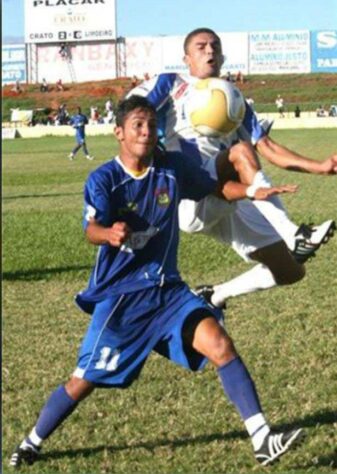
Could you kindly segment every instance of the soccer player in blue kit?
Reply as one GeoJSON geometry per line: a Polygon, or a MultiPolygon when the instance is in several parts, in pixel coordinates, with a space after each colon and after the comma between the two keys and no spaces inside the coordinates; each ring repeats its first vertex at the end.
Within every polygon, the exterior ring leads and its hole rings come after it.
{"type": "MultiPolygon", "coordinates": [[[[138,376],[149,354],[153,350],[187,369],[196,370],[203,368],[208,358],[216,368],[225,393],[237,409],[251,438],[256,459],[264,465],[271,463],[300,441],[303,434],[301,428],[278,433],[270,429],[262,410],[253,380],[224,328],[222,311],[210,305],[201,297],[192,292],[181,279],[177,267],[177,252],[179,235],[178,218],[178,205],[181,198],[200,199],[211,192],[228,199],[236,199],[245,196],[246,186],[240,183],[218,182],[186,156],[184,160],[179,152],[164,152],[157,149],[156,111],[144,97],[134,96],[119,103],[116,119],[116,134],[120,147],[119,155],[90,174],[84,189],[84,229],[90,242],[99,246],[98,256],[87,288],[76,296],[78,306],[93,315],[79,353],[78,364],[69,381],[55,390],[45,404],[32,431],[16,449],[9,464],[14,467],[35,462],[38,458],[41,445],[51,434],[96,387],[129,387],[138,376]]],[[[292,190],[291,185],[257,190],[257,199],[292,190]]]]}
{"type": "Polygon", "coordinates": [[[209,28],[198,28],[187,35],[184,42],[184,60],[189,70],[185,73],[161,73],[130,91],[129,96],[133,94],[145,96],[156,108],[160,132],[165,149],[172,151],[181,151],[186,155],[192,156],[215,177],[219,167],[229,176],[237,174],[243,183],[248,184],[246,199],[230,204],[211,195],[198,202],[186,199],[181,201],[179,209],[179,229],[189,233],[203,233],[231,246],[246,262],[258,262],[251,269],[229,281],[216,285],[201,286],[198,291],[217,307],[222,307],[228,298],[260,290],[268,289],[278,285],[292,284],[302,279],[305,274],[304,264],[333,233],[335,222],[330,219],[318,226],[298,225],[291,221],[280,199],[276,195],[264,201],[255,200],[255,189],[272,185],[260,165],[256,151],[270,162],[282,168],[317,174],[337,174],[337,153],[322,162],[305,157],[275,142],[262,127],[255,113],[247,103],[243,124],[233,133],[225,137],[206,137],[194,130],[189,119],[188,108],[194,85],[200,80],[219,76],[224,59],[220,37],[209,28]]]}
{"type": "Polygon", "coordinates": [[[86,145],[85,136],[85,127],[88,123],[88,119],[86,115],[83,114],[79,106],[75,115],[70,118],[70,123],[76,131],[75,137],[76,137],[77,144],[69,155],[68,158],[71,160],[73,160],[78,150],[82,147],[85,155],[88,160],[92,160],[95,158],[90,155],[86,145]]]}

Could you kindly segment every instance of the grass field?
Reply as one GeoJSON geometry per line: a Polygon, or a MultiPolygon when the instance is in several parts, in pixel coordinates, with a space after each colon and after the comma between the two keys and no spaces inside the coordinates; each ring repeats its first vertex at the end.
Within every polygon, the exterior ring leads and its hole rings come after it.
{"type": "MultiPolygon", "coordinates": [[[[31,428],[41,407],[51,390],[67,379],[76,364],[77,350],[89,319],[73,303],[73,296],[86,285],[96,250],[85,241],[81,228],[82,187],[88,172],[114,154],[116,146],[111,137],[88,138],[89,150],[97,159],[90,163],[79,153],[74,163],[66,158],[73,144],[73,138],[48,137],[43,139],[5,141],[3,147],[3,321],[2,414],[3,472],[9,473],[8,459],[14,447],[31,428]]],[[[27,473],[101,473],[232,473],[265,472],[254,460],[249,439],[236,412],[225,398],[214,370],[209,365],[202,373],[192,374],[153,354],[147,363],[139,380],[128,390],[101,390],[94,393],[44,445],[44,454],[40,462],[21,471],[27,473]]],[[[308,434],[305,444],[268,470],[274,473],[334,473],[337,468],[337,385],[336,374],[337,240],[336,236],[307,266],[307,277],[297,285],[275,289],[230,300],[227,312],[227,328],[255,379],[267,417],[278,428],[303,426],[308,434]]],[[[214,283],[228,279],[249,268],[232,251],[205,237],[181,235],[180,265],[184,278],[192,285],[204,282],[214,283]]],[[[289,173],[266,166],[275,183],[300,183],[300,192],[283,200],[297,223],[337,218],[336,177],[323,177],[289,173]]],[[[274,131],[274,138],[294,149],[320,159],[337,150],[337,134],[332,130],[274,131]]]]}

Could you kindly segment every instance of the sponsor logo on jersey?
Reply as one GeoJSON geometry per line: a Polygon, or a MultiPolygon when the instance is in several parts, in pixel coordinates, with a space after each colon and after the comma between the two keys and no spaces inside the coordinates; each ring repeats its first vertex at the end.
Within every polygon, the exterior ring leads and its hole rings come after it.
{"type": "Polygon", "coordinates": [[[121,216],[122,216],[131,212],[136,212],[138,207],[137,203],[134,202],[130,202],[126,204],[126,207],[120,208],[118,210],[118,215],[121,216]]]}
{"type": "Polygon", "coordinates": [[[155,196],[157,200],[159,206],[163,207],[167,207],[170,203],[170,199],[169,194],[167,189],[157,189],[155,192],[155,196]]]}

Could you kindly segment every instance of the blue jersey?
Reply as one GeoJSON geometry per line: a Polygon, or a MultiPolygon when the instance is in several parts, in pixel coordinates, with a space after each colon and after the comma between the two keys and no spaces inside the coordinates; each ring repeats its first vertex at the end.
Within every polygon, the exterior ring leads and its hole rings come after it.
{"type": "Polygon", "coordinates": [[[180,150],[185,154],[193,155],[203,161],[216,157],[222,149],[226,149],[240,140],[248,141],[255,145],[257,141],[267,134],[261,126],[256,115],[246,102],[246,111],[242,125],[234,132],[226,137],[208,137],[200,135],[192,126],[187,111],[193,85],[200,79],[187,74],[169,73],[163,73],[141,84],[132,90],[128,95],[138,95],[145,96],[156,109],[159,132],[167,150],[174,151],[180,150]]]}
{"type": "Polygon", "coordinates": [[[178,204],[182,198],[198,201],[215,190],[216,182],[188,156],[183,157],[180,153],[156,154],[146,173],[140,177],[133,176],[123,165],[118,157],[101,166],[90,175],[86,183],[84,193],[84,229],[92,217],[104,227],[109,227],[118,221],[126,222],[132,230],[131,236],[120,249],[107,244],[100,246],[95,267],[91,275],[88,288],[77,296],[77,302],[83,310],[91,313],[96,302],[101,301],[112,295],[122,294],[170,282],[181,281],[177,266],[177,251],[179,235],[178,222],[178,204]]]}
{"type": "Polygon", "coordinates": [[[71,117],[70,122],[70,123],[76,131],[76,138],[79,143],[82,143],[85,139],[85,127],[88,123],[88,119],[87,118],[84,114],[80,113],[75,115],[71,117]]]}

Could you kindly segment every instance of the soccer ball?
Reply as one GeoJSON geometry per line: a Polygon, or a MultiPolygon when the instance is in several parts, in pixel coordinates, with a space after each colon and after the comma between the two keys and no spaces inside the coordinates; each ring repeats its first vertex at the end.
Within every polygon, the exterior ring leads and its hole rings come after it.
{"type": "Polygon", "coordinates": [[[193,128],[201,134],[210,137],[215,137],[226,136],[233,132],[241,125],[245,112],[245,100],[240,90],[233,84],[225,80],[218,78],[209,78],[200,80],[193,85],[188,108],[189,118],[193,128]]]}

